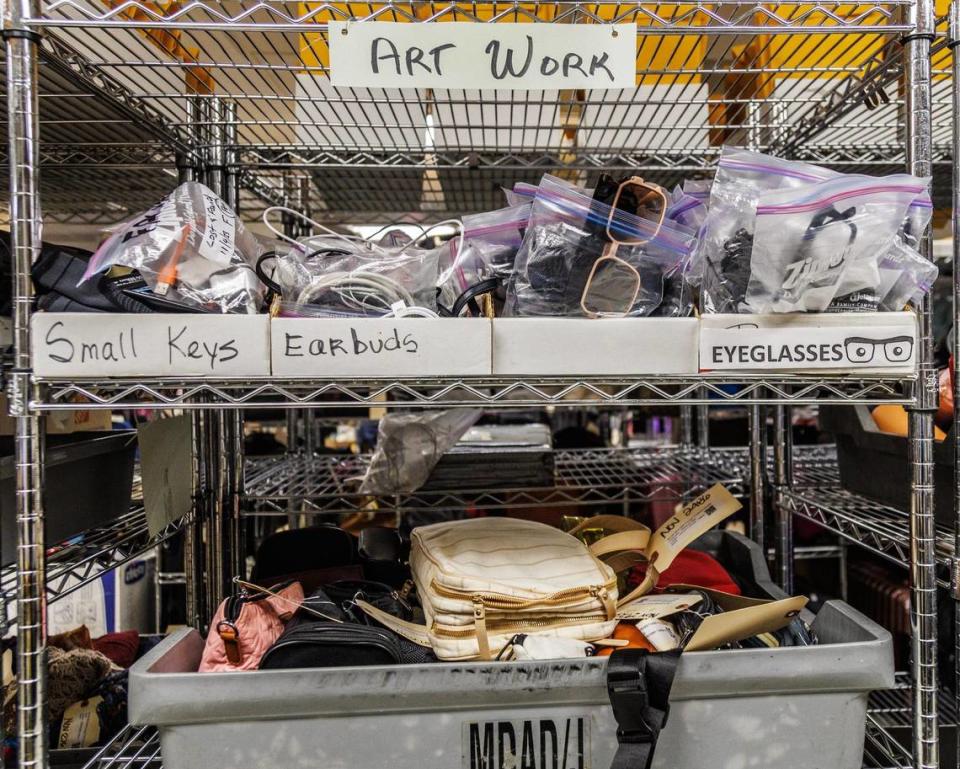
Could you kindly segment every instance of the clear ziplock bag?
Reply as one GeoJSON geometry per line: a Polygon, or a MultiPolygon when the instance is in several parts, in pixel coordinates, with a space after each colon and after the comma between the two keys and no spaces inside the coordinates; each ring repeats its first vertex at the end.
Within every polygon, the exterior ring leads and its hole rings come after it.
{"type": "Polygon", "coordinates": [[[524,182],[519,182],[514,185],[512,189],[503,188],[507,203],[509,207],[531,203],[536,196],[538,190],[538,186],[524,182]]]}
{"type": "Polygon", "coordinates": [[[854,310],[876,309],[879,299],[876,295],[880,281],[879,260],[893,243],[912,202],[928,188],[928,180],[903,174],[884,177],[848,175],[798,189],[769,192],[760,196],[756,210],[756,226],[751,258],[751,273],[744,302],[753,313],[824,312],[836,301],[837,309],[854,310]]]}
{"type": "Polygon", "coordinates": [[[900,311],[909,303],[917,304],[921,298],[931,290],[939,272],[937,266],[903,241],[898,235],[893,245],[880,259],[880,281],[877,294],[880,298],[878,309],[888,311],[900,311]]]}
{"type": "Polygon", "coordinates": [[[149,210],[118,226],[92,257],[81,282],[114,266],[123,266],[137,270],[154,293],[172,300],[210,312],[255,314],[259,312],[266,291],[254,272],[261,249],[253,235],[248,232],[235,212],[209,188],[197,182],[188,182],[181,185],[149,210]]]}
{"type": "Polygon", "coordinates": [[[837,172],[810,164],[785,160],[764,154],[724,147],[710,191],[708,209],[699,246],[690,271],[690,281],[701,285],[702,311],[712,313],[735,313],[740,311],[748,286],[758,197],[767,192],[784,189],[795,189],[839,176],[837,172]]]}
{"type": "Polygon", "coordinates": [[[451,239],[441,261],[441,273],[438,280],[439,294],[438,303],[449,310],[456,316],[474,292],[489,293],[493,296],[496,310],[502,309],[508,283],[512,275],[516,255],[522,242],[524,232],[529,223],[531,204],[527,202],[520,205],[463,217],[463,237],[451,239]]]}
{"type": "Polygon", "coordinates": [[[360,240],[332,235],[323,235],[299,240],[300,246],[275,257],[272,278],[281,295],[281,314],[290,317],[381,317],[390,315],[437,314],[436,287],[440,254],[448,245],[429,250],[420,249],[409,243],[401,248],[386,248],[360,240]]]}
{"type": "Polygon", "coordinates": [[[530,223],[517,256],[504,314],[516,316],[620,317],[650,315],[662,304],[665,277],[681,271],[695,244],[695,234],[666,221],[655,222],[599,202],[583,190],[547,174],[542,180],[532,207],[530,223]]]}

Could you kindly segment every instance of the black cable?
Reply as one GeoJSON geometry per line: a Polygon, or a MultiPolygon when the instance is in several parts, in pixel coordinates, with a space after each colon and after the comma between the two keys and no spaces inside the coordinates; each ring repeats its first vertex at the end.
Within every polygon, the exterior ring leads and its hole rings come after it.
{"type": "Polygon", "coordinates": [[[100,278],[99,283],[99,288],[106,298],[120,310],[124,312],[133,313],[139,313],[143,314],[157,312],[148,305],[148,304],[129,295],[112,279],[103,274],[100,278]]]}
{"type": "Polygon", "coordinates": [[[477,297],[494,291],[500,286],[500,282],[499,278],[493,277],[481,281],[467,288],[456,300],[451,310],[452,317],[459,317],[465,307],[472,303],[471,309],[475,314],[480,315],[481,313],[475,301],[477,297]]]}

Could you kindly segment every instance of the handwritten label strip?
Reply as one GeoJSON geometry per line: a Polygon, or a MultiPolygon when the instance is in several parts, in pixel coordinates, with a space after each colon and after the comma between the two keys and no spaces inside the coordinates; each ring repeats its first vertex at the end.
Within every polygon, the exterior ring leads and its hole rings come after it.
{"type": "Polygon", "coordinates": [[[606,90],[636,87],[636,26],[631,24],[605,25],[573,25],[498,23],[494,24],[472,23],[426,24],[383,22],[328,22],[332,84],[337,87],[484,89],[528,90],[585,88],[606,90]]]}
{"type": "Polygon", "coordinates": [[[32,317],[33,370],[38,376],[51,378],[117,376],[197,376],[213,378],[244,376],[266,376],[270,375],[269,317],[263,316],[163,314],[38,313],[32,317]]]}
{"type": "Polygon", "coordinates": [[[271,323],[273,372],[277,376],[316,376],[327,377],[363,376],[379,378],[437,376],[489,375],[491,371],[491,323],[484,319],[401,319],[277,318],[271,323]]]}

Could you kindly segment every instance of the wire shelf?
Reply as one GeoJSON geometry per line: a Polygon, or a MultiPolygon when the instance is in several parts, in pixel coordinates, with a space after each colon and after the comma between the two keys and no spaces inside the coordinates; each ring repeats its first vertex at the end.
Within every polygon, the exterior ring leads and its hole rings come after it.
{"type": "Polygon", "coordinates": [[[273,379],[235,380],[186,379],[138,380],[37,380],[47,385],[29,405],[35,411],[75,410],[77,402],[83,402],[86,408],[168,408],[202,409],[229,405],[261,408],[338,407],[354,404],[377,406],[442,407],[487,405],[499,407],[617,405],[660,405],[674,403],[711,403],[734,402],[747,404],[808,403],[888,403],[911,404],[910,380],[833,376],[735,376],[704,375],[659,377],[601,377],[589,378],[559,377],[515,378],[493,377],[413,379],[362,379],[349,381],[314,379],[283,380],[273,379]]]}
{"type": "MultiPolygon", "coordinates": [[[[910,519],[908,513],[879,504],[839,488],[820,485],[822,481],[806,489],[787,490],[781,495],[782,503],[786,510],[820,524],[850,541],[904,567],[910,565],[910,519]]],[[[953,555],[953,534],[948,527],[936,525],[936,557],[938,568],[938,584],[949,589],[949,570],[953,555]]]]}
{"type": "Polygon", "coordinates": [[[143,727],[127,726],[109,743],[102,748],[84,765],[82,769],[162,769],[160,739],[157,729],[151,726],[143,727]]]}
{"type": "Polygon", "coordinates": [[[557,507],[639,503],[683,500],[720,482],[736,495],[744,495],[748,456],[746,449],[701,449],[670,446],[659,448],[568,451],[554,451],[555,483],[551,487],[467,488],[452,490],[422,489],[413,494],[395,497],[364,497],[357,488],[370,460],[370,455],[340,456],[333,455],[268,457],[251,459],[246,464],[245,502],[254,505],[257,515],[284,515],[288,513],[329,514],[351,513],[368,507],[383,512],[440,509],[557,507]]]}
{"type": "MultiPolygon", "coordinates": [[[[46,559],[46,585],[48,601],[54,601],[75,591],[97,579],[104,573],[140,556],[176,535],[186,523],[186,518],[170,523],[156,535],[150,534],[144,509],[139,507],[107,526],[90,530],[81,535],[49,548],[46,559]]],[[[6,604],[15,603],[17,596],[16,564],[9,564],[0,571],[0,591],[6,604]]]]}
{"type": "MultiPolygon", "coordinates": [[[[794,0],[691,5],[675,0],[654,4],[552,2],[502,3],[453,2],[353,4],[246,0],[229,4],[198,0],[186,4],[52,0],[30,24],[46,32],[44,64],[74,70],[134,111],[125,116],[168,146],[195,151],[193,161],[208,162],[210,148],[222,139],[228,122],[225,104],[236,108],[236,138],[226,149],[240,166],[260,180],[240,204],[248,217],[257,216],[265,203],[255,187],[305,192],[296,202],[316,218],[343,223],[410,215],[425,221],[503,206],[500,189],[553,171],[590,186],[601,171],[633,170],[670,188],[688,176],[708,177],[722,145],[746,146],[851,171],[881,173],[904,168],[904,102],[895,84],[902,67],[901,34],[910,31],[907,0],[877,0],[848,4],[794,0]],[[349,19],[354,23],[519,22],[541,24],[634,24],[639,34],[635,89],[541,91],[335,88],[329,84],[328,21],[349,19]]],[[[53,144],[68,125],[56,98],[41,99],[43,142],[53,144]]],[[[82,141],[85,159],[93,165],[117,164],[116,141],[82,141]]],[[[162,182],[174,171],[168,156],[156,172],[112,179],[118,185],[162,182]]],[[[110,107],[99,117],[85,114],[83,124],[92,135],[118,119],[110,107]]],[[[949,140],[941,136],[933,160],[949,162],[949,140]]],[[[56,174],[58,152],[78,158],[65,147],[44,156],[56,174]]],[[[97,205],[75,202],[81,215],[95,216],[97,205]]],[[[55,208],[69,207],[69,194],[55,208]]]]}

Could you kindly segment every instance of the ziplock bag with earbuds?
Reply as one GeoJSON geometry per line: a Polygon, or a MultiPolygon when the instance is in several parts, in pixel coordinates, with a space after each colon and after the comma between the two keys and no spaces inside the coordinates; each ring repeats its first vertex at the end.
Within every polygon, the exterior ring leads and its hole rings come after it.
{"type": "Polygon", "coordinates": [[[757,202],[762,193],[783,189],[795,189],[839,176],[837,172],[806,163],[785,160],[763,154],[724,147],[711,189],[707,213],[702,236],[690,272],[690,281],[701,286],[702,311],[712,313],[740,313],[750,277],[757,202]]]}
{"type": "Polygon", "coordinates": [[[593,195],[554,177],[545,174],[533,204],[529,226],[517,256],[504,314],[518,316],[623,317],[650,315],[663,299],[664,275],[679,269],[695,244],[694,234],[663,220],[667,202],[662,191],[637,179],[610,185],[613,206],[593,197],[608,194],[600,185],[593,195]]]}
{"type": "Polygon", "coordinates": [[[94,254],[83,277],[83,282],[115,265],[136,269],[155,295],[206,311],[254,314],[260,311],[265,291],[254,270],[261,247],[225,202],[208,188],[197,182],[188,182],[178,187],[151,209],[120,225],[94,254]]]}
{"type": "Polygon", "coordinates": [[[836,300],[841,309],[875,310],[879,299],[876,295],[880,282],[879,259],[891,246],[913,200],[927,189],[928,180],[901,174],[885,177],[848,175],[798,189],[769,192],[758,197],[750,277],[745,299],[747,307],[754,313],[824,311],[836,300]]]}
{"type": "Polygon", "coordinates": [[[507,285],[512,275],[516,256],[523,239],[524,232],[529,223],[531,203],[524,203],[520,205],[463,217],[463,237],[450,240],[441,265],[441,274],[438,280],[439,295],[438,303],[449,311],[451,316],[459,316],[463,308],[480,295],[490,294],[494,302],[494,315],[502,310],[507,285]]]}
{"type": "MultiPolygon", "coordinates": [[[[431,250],[418,249],[416,242],[409,240],[399,247],[381,245],[358,237],[340,234],[290,209],[272,206],[263,213],[264,223],[291,247],[283,254],[266,253],[256,268],[262,278],[281,298],[281,313],[290,316],[379,317],[392,315],[436,317],[436,286],[440,256],[447,244],[431,250]],[[274,211],[282,211],[301,217],[324,234],[295,240],[276,230],[268,218],[274,211]],[[273,272],[268,275],[269,261],[273,261],[273,272]]],[[[391,242],[389,232],[383,235],[387,243],[391,242]]]]}

